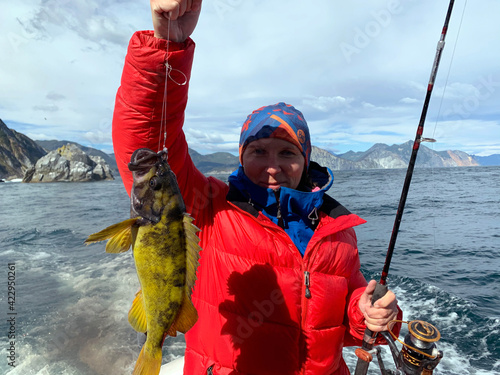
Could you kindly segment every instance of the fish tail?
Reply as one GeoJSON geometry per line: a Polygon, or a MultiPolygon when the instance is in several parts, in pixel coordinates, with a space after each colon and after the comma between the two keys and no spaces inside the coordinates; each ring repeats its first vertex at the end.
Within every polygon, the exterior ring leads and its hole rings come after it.
{"type": "Polygon", "coordinates": [[[161,348],[154,348],[151,350],[146,349],[146,343],[141,350],[134,369],[133,375],[158,375],[160,371],[161,367],[162,357],[162,353],[161,348]]]}

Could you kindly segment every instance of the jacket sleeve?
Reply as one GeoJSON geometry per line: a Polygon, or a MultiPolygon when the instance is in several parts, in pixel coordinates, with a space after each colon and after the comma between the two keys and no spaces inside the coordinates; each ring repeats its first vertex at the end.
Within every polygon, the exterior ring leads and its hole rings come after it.
{"type": "MultiPolygon", "coordinates": [[[[363,315],[359,308],[359,300],[366,288],[366,280],[359,269],[354,276],[354,283],[361,282],[361,278],[365,285],[355,288],[350,295],[347,307],[347,315],[346,313],[347,320],[346,324],[348,328],[344,339],[344,346],[361,346],[366,328],[363,315]]],[[[399,335],[401,327],[401,323],[397,323],[392,330],[394,334],[399,335]]],[[[385,343],[385,339],[379,335],[376,341],[376,344],[381,344],[385,343]]],[[[403,314],[398,305],[398,313],[397,320],[402,320],[403,314]]]]}
{"type": "Polygon", "coordinates": [[[188,147],[182,128],[184,121],[184,113],[187,102],[189,81],[195,46],[191,38],[182,43],[177,43],[155,38],[152,31],[138,31],[131,38],[125,60],[120,87],[116,96],[113,120],[113,143],[116,161],[126,190],[129,195],[133,182],[128,166],[132,153],[139,148],[148,148],[155,151],[163,150],[164,134],[166,129],[165,147],[168,151],[168,161],[177,178],[186,206],[187,211],[194,215],[194,205],[198,196],[207,190],[208,180],[195,167],[188,153],[188,147]],[[167,79],[166,68],[167,61],[171,69],[167,79]],[[165,91],[165,81],[168,85],[165,91]]]}
{"type": "MultiPolygon", "coordinates": [[[[354,234],[352,246],[354,247],[356,258],[352,265],[351,275],[349,279],[349,293],[347,299],[346,313],[345,316],[346,318],[344,323],[347,328],[344,340],[344,346],[361,346],[366,328],[363,315],[359,308],[359,301],[367,286],[367,282],[360,269],[360,261],[358,253],[356,234],[354,234]]],[[[399,323],[394,326],[393,331],[398,336],[402,325],[399,323]]],[[[377,344],[384,343],[385,341],[382,336],[379,335],[376,342],[377,344]]],[[[398,320],[402,320],[402,311],[398,306],[398,320]]]]}
{"type": "Polygon", "coordinates": [[[349,281],[349,291],[345,324],[347,328],[344,340],[344,346],[357,346],[361,345],[366,327],[364,321],[364,317],[358,306],[359,300],[366,287],[367,283],[359,268],[359,256],[358,258],[357,265],[349,281]]]}

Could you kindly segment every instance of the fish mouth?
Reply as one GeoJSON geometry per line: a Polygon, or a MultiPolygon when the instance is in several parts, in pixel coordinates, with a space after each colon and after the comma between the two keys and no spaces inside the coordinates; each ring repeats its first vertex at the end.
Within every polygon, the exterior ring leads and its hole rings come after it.
{"type": "Polygon", "coordinates": [[[166,150],[162,150],[157,153],[147,148],[142,148],[135,150],[131,157],[131,160],[128,165],[129,170],[133,172],[146,173],[153,167],[160,167],[167,164],[168,154],[166,150]]]}
{"type": "Polygon", "coordinates": [[[155,224],[159,222],[162,216],[164,199],[168,198],[169,194],[173,194],[172,190],[174,185],[172,176],[173,174],[168,164],[167,157],[168,159],[167,151],[163,150],[157,153],[148,148],[136,149],[132,155],[128,168],[133,174],[133,180],[134,182],[131,193],[131,217],[141,217],[142,222],[149,222],[155,224]]]}
{"type": "Polygon", "coordinates": [[[128,163],[128,167],[130,171],[135,172],[140,172],[149,171],[158,161],[158,154],[151,150],[146,148],[142,148],[135,150],[131,157],[131,162],[128,163]]]}

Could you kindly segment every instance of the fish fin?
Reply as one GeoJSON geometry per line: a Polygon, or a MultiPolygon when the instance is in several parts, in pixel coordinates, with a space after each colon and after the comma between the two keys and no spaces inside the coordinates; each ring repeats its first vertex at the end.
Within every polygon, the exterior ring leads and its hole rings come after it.
{"type": "Polygon", "coordinates": [[[199,244],[200,238],[196,235],[200,230],[191,222],[194,220],[189,214],[185,214],[183,219],[184,227],[186,235],[187,259],[186,270],[186,284],[188,288],[188,296],[191,296],[191,291],[194,286],[196,279],[196,270],[199,264],[200,251],[202,250],[199,244]]]}
{"type": "Polygon", "coordinates": [[[120,253],[128,251],[132,243],[132,239],[131,228],[125,228],[110,239],[107,243],[105,249],[106,253],[120,253]]]}
{"type": "Polygon", "coordinates": [[[142,290],[141,288],[136,294],[133,302],[128,314],[128,320],[130,324],[135,331],[145,333],[147,330],[147,323],[146,314],[143,297],[142,290]]]}
{"type": "Polygon", "coordinates": [[[176,318],[168,330],[167,334],[171,336],[176,337],[177,331],[185,333],[197,322],[198,318],[198,314],[191,300],[188,296],[185,296],[180,310],[176,318]]]}
{"type": "Polygon", "coordinates": [[[109,240],[106,246],[106,252],[111,253],[119,253],[127,251],[130,247],[132,243],[132,227],[139,218],[137,216],[136,218],[128,219],[119,223],[110,226],[100,231],[89,236],[85,241],[86,244],[109,240]]]}
{"type": "Polygon", "coordinates": [[[155,348],[153,353],[146,349],[146,343],[142,348],[133,371],[133,375],[158,375],[161,369],[162,355],[161,349],[155,348]]]}

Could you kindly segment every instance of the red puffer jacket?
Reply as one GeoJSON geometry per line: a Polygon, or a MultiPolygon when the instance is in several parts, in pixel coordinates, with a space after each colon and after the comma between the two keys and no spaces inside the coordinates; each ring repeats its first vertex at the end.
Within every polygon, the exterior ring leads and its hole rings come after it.
{"type": "MultiPolygon", "coordinates": [[[[365,328],[362,315],[357,307],[359,298],[367,285],[360,269],[355,233],[352,227],[364,223],[362,219],[350,213],[331,198],[326,202],[327,212],[321,212],[319,224],[306,250],[303,258],[287,234],[262,214],[253,211],[242,202],[228,200],[229,187],[221,181],[202,175],[192,163],[182,128],[187,97],[188,85],[179,85],[169,78],[167,100],[167,147],[171,168],[176,174],[188,210],[195,218],[195,223],[201,230],[200,234],[202,251],[197,281],[193,294],[193,301],[200,319],[186,335],[185,375],[204,374],[349,374],[342,357],[342,346],[360,345],[365,328]]],[[[165,77],[166,41],[154,38],[152,32],[137,32],[130,41],[120,88],[117,94],[113,125],[113,140],[117,162],[126,189],[130,192],[132,177],[126,166],[134,150],[143,146],[157,151],[161,135],[160,126],[165,77]]],[[[168,63],[175,69],[170,73],[177,82],[189,77],[195,44],[190,39],[184,43],[170,43],[168,63]]]]}

